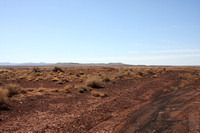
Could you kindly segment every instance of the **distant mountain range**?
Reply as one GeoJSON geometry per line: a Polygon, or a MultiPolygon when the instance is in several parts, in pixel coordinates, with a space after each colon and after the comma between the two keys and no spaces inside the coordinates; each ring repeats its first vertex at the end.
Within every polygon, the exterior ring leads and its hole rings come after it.
{"type": "Polygon", "coordinates": [[[73,66],[129,66],[131,65],[120,63],[88,63],[84,64],[80,63],[46,63],[42,62],[38,63],[16,63],[4,62],[0,62],[0,66],[58,66],[62,67],[73,66]]]}
{"type": "Polygon", "coordinates": [[[51,65],[58,66],[62,66],[60,67],[65,66],[128,66],[128,64],[118,63],[84,63],[86,64],[78,63],[55,63],[57,64],[53,64],[51,65]]]}
{"type": "Polygon", "coordinates": [[[0,66],[39,66],[50,65],[53,63],[42,63],[44,62],[38,63],[16,63],[4,62],[0,62],[0,66]]]}

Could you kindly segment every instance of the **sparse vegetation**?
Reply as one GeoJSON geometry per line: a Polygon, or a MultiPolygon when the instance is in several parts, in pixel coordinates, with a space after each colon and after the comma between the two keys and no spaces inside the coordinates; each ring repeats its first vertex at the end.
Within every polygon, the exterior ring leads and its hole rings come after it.
{"type": "Polygon", "coordinates": [[[87,87],[82,85],[80,86],[75,87],[77,88],[77,90],[81,93],[85,93],[83,92],[87,91],[87,87]]]}
{"type": "MultiPolygon", "coordinates": [[[[126,112],[135,111],[136,108],[144,106],[150,106],[149,109],[153,106],[155,107],[157,113],[159,113],[161,107],[167,107],[167,109],[162,108],[162,112],[173,110],[174,112],[177,104],[179,109],[179,107],[185,106],[185,104],[179,104],[190,98],[190,102],[198,95],[199,88],[200,72],[192,68],[185,68],[167,67],[167,70],[162,67],[116,67],[112,68],[102,67],[76,67],[62,68],[64,72],[57,70],[54,72],[52,67],[45,66],[35,70],[33,67],[27,68],[16,68],[12,70],[4,71],[0,72],[0,112],[4,113],[0,119],[3,124],[5,124],[4,120],[16,120],[8,117],[12,113],[21,119],[23,119],[21,114],[25,113],[30,110],[28,113],[39,113],[33,110],[39,111],[40,115],[34,114],[29,116],[34,116],[40,119],[45,115],[45,117],[50,114],[50,118],[54,119],[54,122],[67,121],[69,117],[65,114],[69,112],[69,114],[81,115],[80,121],[84,123],[88,116],[91,117],[89,121],[93,122],[98,119],[91,120],[96,113],[102,115],[111,115],[105,111],[113,112],[113,117],[114,117],[128,108],[126,112]],[[2,111],[2,109],[12,109],[9,111],[2,111]],[[54,114],[59,118],[58,121],[55,119],[54,114]],[[181,95],[184,95],[183,99],[180,99],[181,95]],[[175,101],[170,101],[171,98],[175,101]]],[[[30,120],[27,116],[27,121],[30,122],[30,120]]],[[[77,128],[80,124],[79,122],[76,126],[77,128]]],[[[73,125],[75,123],[72,118],[73,125]]],[[[47,131],[51,131],[48,127],[47,131]]]]}
{"type": "Polygon", "coordinates": [[[97,88],[101,88],[101,79],[97,77],[91,77],[86,80],[86,84],[88,87],[97,88]]]}
{"type": "Polygon", "coordinates": [[[40,72],[41,70],[37,67],[38,68],[33,68],[33,72],[36,73],[36,72],[40,72]]]}
{"type": "Polygon", "coordinates": [[[57,84],[61,84],[60,85],[65,83],[61,80],[60,79],[57,83],[57,84]]]}
{"type": "Polygon", "coordinates": [[[62,68],[58,67],[54,67],[53,72],[63,72],[62,68]]]}
{"type": "Polygon", "coordinates": [[[58,89],[54,89],[50,92],[59,92],[59,90],[58,89]]]}
{"type": "Polygon", "coordinates": [[[103,82],[109,82],[111,80],[109,78],[105,78],[104,77],[103,82]]]}
{"type": "Polygon", "coordinates": [[[20,93],[21,91],[21,87],[19,85],[15,84],[8,84],[4,87],[8,90],[8,97],[13,97],[11,96],[16,95],[20,93]]]}
{"type": "Polygon", "coordinates": [[[151,77],[156,78],[158,77],[158,75],[154,75],[151,77]]]}
{"type": "Polygon", "coordinates": [[[38,87],[38,92],[44,92],[45,90],[45,88],[41,87],[39,89],[38,87]]]}
{"type": "Polygon", "coordinates": [[[69,93],[71,89],[72,90],[74,87],[71,85],[69,84],[64,87],[64,91],[67,93],[69,93]]]}
{"type": "MultiPolygon", "coordinates": [[[[73,97],[78,93],[84,93],[79,96],[88,97],[89,94],[95,97],[106,97],[108,93],[111,98],[115,93],[111,92],[120,84],[124,82],[129,80],[135,82],[145,79],[145,81],[153,80],[151,78],[158,78],[153,81],[159,81],[161,77],[167,77],[167,74],[171,72],[177,74],[172,74],[174,79],[177,78],[176,86],[166,86],[162,89],[158,90],[156,97],[158,98],[161,96],[176,93],[184,89],[192,86],[194,82],[199,80],[200,72],[196,71],[192,69],[167,68],[167,70],[162,68],[126,68],[97,68],[99,67],[86,69],[76,68],[60,68],[57,67],[53,68],[41,68],[19,69],[0,72],[1,85],[0,96],[0,102],[3,103],[7,101],[12,101],[19,97],[25,98],[27,96],[40,95],[46,95],[50,96],[61,97],[65,93],[70,93],[64,96],[66,97],[64,98],[73,97]],[[26,90],[18,85],[29,86],[26,90]],[[106,88],[100,89],[95,88],[101,88],[102,86],[106,88]],[[6,85],[6,83],[15,83],[11,84],[6,85]],[[162,75],[165,74],[165,76],[162,75]]],[[[132,83],[129,81],[128,85],[132,83]]],[[[118,91],[115,92],[118,93],[118,91]]]]}
{"type": "Polygon", "coordinates": [[[138,75],[142,77],[144,76],[144,73],[142,72],[138,72],[138,75]]]}
{"type": "Polygon", "coordinates": [[[97,97],[104,97],[108,96],[104,93],[99,91],[94,90],[91,92],[92,96],[97,97]]]}
{"type": "Polygon", "coordinates": [[[8,91],[7,89],[2,89],[4,88],[0,87],[0,108],[1,106],[2,105],[4,104],[7,103],[8,91]]]}
{"type": "Polygon", "coordinates": [[[52,81],[59,81],[59,78],[58,77],[54,77],[53,79],[52,77],[52,81]]]}
{"type": "Polygon", "coordinates": [[[180,88],[185,88],[190,82],[187,80],[181,80],[180,84],[179,85],[180,88]]]}

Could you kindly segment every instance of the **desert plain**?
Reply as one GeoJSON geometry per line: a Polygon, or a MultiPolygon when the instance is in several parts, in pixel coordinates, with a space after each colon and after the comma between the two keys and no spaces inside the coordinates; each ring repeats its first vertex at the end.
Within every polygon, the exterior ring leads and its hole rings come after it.
{"type": "Polygon", "coordinates": [[[200,132],[200,72],[199,67],[169,66],[77,66],[66,67],[46,66],[20,66],[16,67],[12,66],[2,66],[0,69],[0,132],[34,132],[49,132],[78,133],[161,133],[175,133],[200,132]]]}

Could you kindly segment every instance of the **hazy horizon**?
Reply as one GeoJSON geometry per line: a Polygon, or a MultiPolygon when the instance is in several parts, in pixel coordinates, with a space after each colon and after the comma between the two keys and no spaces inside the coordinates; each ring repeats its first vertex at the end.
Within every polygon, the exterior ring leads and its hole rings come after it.
{"type": "Polygon", "coordinates": [[[32,0],[28,1],[24,0],[17,1],[13,0],[0,0],[0,62],[21,63],[28,63],[26,62],[37,63],[41,62],[50,63],[67,62],[82,63],[108,63],[117,62],[134,65],[196,65],[200,65],[200,0],[170,0],[166,1],[160,0],[97,0],[57,0],[32,0]]]}

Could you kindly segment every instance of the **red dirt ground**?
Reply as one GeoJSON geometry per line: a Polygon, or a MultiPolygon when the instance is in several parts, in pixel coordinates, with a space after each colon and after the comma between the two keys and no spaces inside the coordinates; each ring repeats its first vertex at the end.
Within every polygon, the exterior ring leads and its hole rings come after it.
{"type": "MultiPolygon", "coordinates": [[[[138,133],[142,132],[149,133],[159,133],[157,132],[169,133],[200,132],[200,78],[197,78],[193,83],[182,89],[178,89],[176,92],[166,93],[162,91],[165,88],[169,88],[173,86],[177,86],[182,80],[178,77],[178,73],[185,73],[182,71],[173,70],[159,75],[158,78],[152,78],[150,75],[143,78],[124,78],[116,80],[114,84],[110,82],[106,83],[102,83],[103,88],[99,88],[98,90],[106,93],[107,97],[103,98],[97,97],[93,97],[88,90],[84,94],[74,90],[70,93],[62,93],[60,92],[29,97],[22,100],[10,100],[10,110],[0,110],[0,132],[41,132],[90,133],[108,133],[112,132],[117,133],[131,133],[135,132],[138,133]]],[[[21,81],[20,85],[32,88],[35,86],[31,85],[25,81],[21,81]]],[[[54,85],[58,90],[64,86],[62,85],[58,86],[54,85]]],[[[2,78],[1,82],[5,83],[2,78]]],[[[49,83],[43,82],[45,85],[49,83]]]]}

